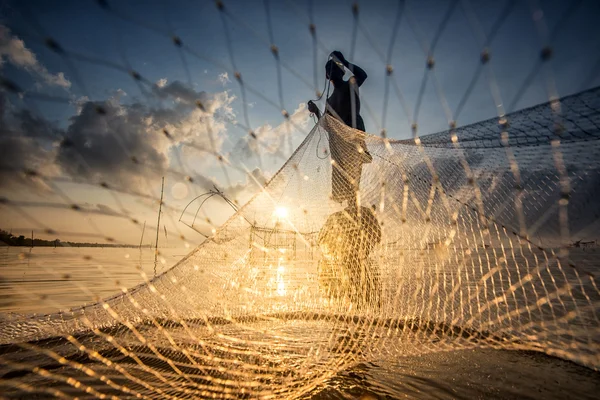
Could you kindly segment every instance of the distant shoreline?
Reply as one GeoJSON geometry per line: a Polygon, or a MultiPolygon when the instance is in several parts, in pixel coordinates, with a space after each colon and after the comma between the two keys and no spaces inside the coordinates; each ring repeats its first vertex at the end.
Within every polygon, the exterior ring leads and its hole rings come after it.
{"type": "Polygon", "coordinates": [[[91,247],[89,248],[98,247],[132,248],[153,248],[150,244],[139,246],[141,245],[112,243],[98,243],[80,242],[62,241],[59,239],[50,240],[38,239],[31,237],[26,237],[23,235],[16,236],[4,230],[0,230],[0,247],[8,246],[13,247],[91,247]]]}
{"type": "Polygon", "coordinates": [[[111,244],[89,243],[62,242],[56,245],[52,244],[40,244],[34,243],[34,245],[28,244],[9,244],[5,242],[0,242],[0,247],[25,247],[29,248],[36,247],[56,247],[54,248],[63,247],[92,248],[134,248],[153,249],[154,247],[149,245],[145,245],[139,246],[140,245],[122,244],[111,244]]]}

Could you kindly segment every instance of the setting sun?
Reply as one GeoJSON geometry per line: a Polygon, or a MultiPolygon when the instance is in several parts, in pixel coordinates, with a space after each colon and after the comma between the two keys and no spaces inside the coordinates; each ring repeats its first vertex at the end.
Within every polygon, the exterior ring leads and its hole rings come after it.
{"type": "Polygon", "coordinates": [[[277,206],[273,214],[277,219],[286,219],[288,216],[288,210],[287,208],[282,206],[277,206]]]}

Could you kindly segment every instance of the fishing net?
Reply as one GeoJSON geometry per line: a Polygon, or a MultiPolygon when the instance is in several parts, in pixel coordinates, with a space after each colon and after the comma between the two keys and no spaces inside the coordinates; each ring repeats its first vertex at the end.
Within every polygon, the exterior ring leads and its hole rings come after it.
{"type": "MultiPolygon", "coordinates": [[[[122,287],[119,293],[84,306],[42,315],[4,315],[0,332],[0,383],[4,397],[42,396],[66,398],[267,398],[302,397],[339,372],[363,360],[386,359],[459,349],[486,348],[536,350],[596,369],[600,366],[600,293],[597,280],[597,256],[572,237],[592,237],[598,230],[600,171],[600,89],[596,88],[461,127],[451,117],[449,130],[421,136],[416,112],[408,115],[411,138],[398,140],[384,122],[376,135],[355,130],[328,114],[320,119],[274,176],[264,185],[251,170],[206,144],[195,153],[211,156],[225,171],[244,170],[261,189],[244,206],[229,202],[237,212],[173,267],[153,277],[141,270],[144,282],[135,287],[122,287]]],[[[130,189],[105,171],[80,180],[33,166],[17,171],[3,164],[3,171],[19,172],[35,188],[43,184],[62,199],[61,206],[89,218],[95,211],[72,200],[78,187],[89,185],[114,194],[116,198],[135,197],[145,202],[159,199],[130,189]]],[[[113,102],[85,104],[80,113],[106,122],[106,132],[122,134],[112,149],[133,147],[131,137],[116,124],[123,110],[113,102]]],[[[92,143],[82,143],[67,131],[59,143],[59,157],[82,157],[79,167],[93,170],[92,143]]],[[[35,224],[37,232],[57,233],[29,210],[40,205],[7,196],[2,198],[3,208],[35,224]]],[[[242,142],[245,151],[265,154],[274,144],[246,123],[228,120],[249,132],[242,142]]],[[[183,151],[168,172],[193,187],[197,183],[183,151]]],[[[150,97],[166,96],[164,83],[151,84],[130,68],[123,67],[150,97]]],[[[275,148],[289,146],[298,123],[284,110],[284,127],[275,148]]],[[[151,167],[155,158],[139,151],[126,153],[133,169],[151,167]]],[[[71,63],[85,58],[48,38],[45,44],[71,63]]],[[[227,35],[233,23],[242,24],[220,1],[216,5],[227,35]]],[[[3,140],[35,140],[24,125],[9,129],[3,140]]],[[[173,123],[154,132],[167,142],[179,136],[181,127],[173,123]]],[[[200,98],[192,104],[200,118],[211,114],[211,99],[200,98]]],[[[100,1],[109,16],[144,25],[100,1]]],[[[232,75],[244,96],[253,90],[234,68],[232,75]]],[[[423,80],[435,80],[432,45],[423,80]]],[[[178,36],[171,37],[183,56],[194,54],[178,36]]],[[[129,213],[115,212],[110,218],[140,225],[129,213]]],[[[9,96],[20,93],[15,83],[4,78],[3,88],[9,96]]],[[[270,48],[279,70],[287,68],[274,44],[270,48]]],[[[368,37],[353,5],[354,27],[368,37]]],[[[314,23],[308,29],[316,51],[320,48],[314,23]]],[[[93,297],[91,288],[72,280],[71,286],[93,297]]],[[[387,87],[394,87],[392,66],[385,67],[387,87]]],[[[532,75],[550,58],[546,47],[532,75]]],[[[481,68],[488,66],[489,52],[481,55],[481,68]]],[[[212,138],[217,128],[209,123],[205,133],[212,138]]],[[[498,24],[515,4],[509,1],[498,24]]],[[[193,141],[185,141],[179,150],[195,146],[193,141]]],[[[267,98],[279,110],[285,108],[267,98]]]]}

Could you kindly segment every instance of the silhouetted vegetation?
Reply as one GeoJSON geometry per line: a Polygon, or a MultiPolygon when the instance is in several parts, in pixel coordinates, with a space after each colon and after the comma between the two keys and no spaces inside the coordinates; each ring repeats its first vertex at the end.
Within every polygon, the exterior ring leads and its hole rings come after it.
{"type": "MultiPolygon", "coordinates": [[[[48,240],[33,238],[33,242],[31,237],[26,237],[23,235],[16,236],[9,232],[0,229],[0,246],[13,246],[36,247],[113,247],[128,248],[139,247],[139,245],[108,243],[99,243],[79,242],[61,241],[60,239],[48,240]]],[[[152,247],[149,245],[143,245],[142,248],[147,248],[152,247]]]]}

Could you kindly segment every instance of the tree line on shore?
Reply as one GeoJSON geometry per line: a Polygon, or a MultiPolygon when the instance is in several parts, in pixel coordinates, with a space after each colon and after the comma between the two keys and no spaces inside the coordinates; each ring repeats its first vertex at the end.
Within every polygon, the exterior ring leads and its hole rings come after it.
{"type": "MultiPolygon", "coordinates": [[[[126,247],[130,248],[135,247],[139,247],[139,245],[108,243],[97,243],[81,242],[61,241],[60,239],[48,240],[30,237],[26,237],[23,235],[16,236],[9,232],[0,229],[0,246],[12,246],[35,247],[126,247]]],[[[142,245],[141,247],[145,248],[152,247],[149,245],[142,245]]]]}

